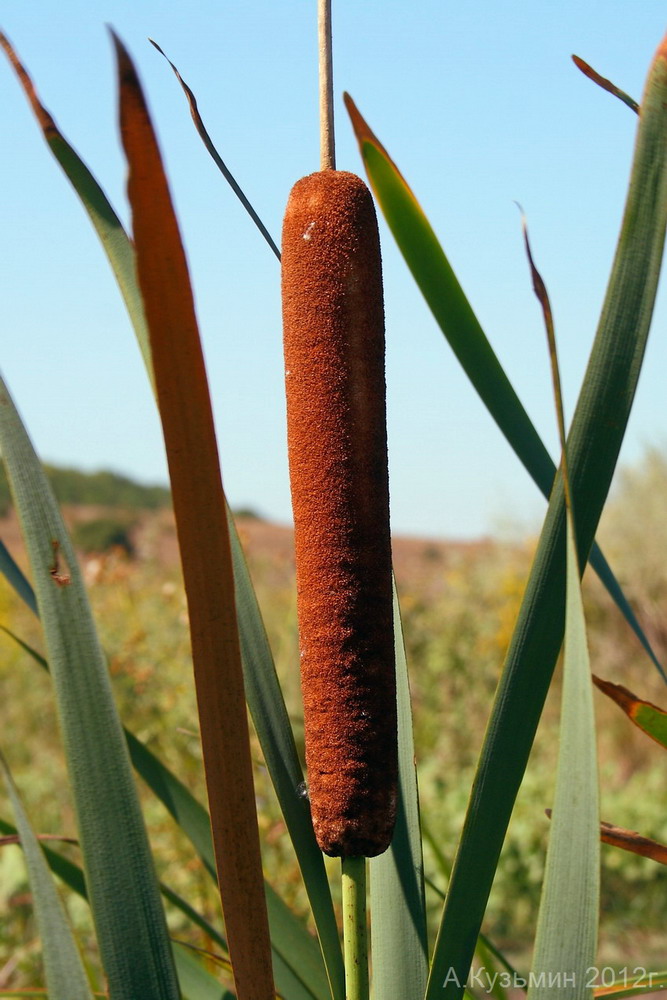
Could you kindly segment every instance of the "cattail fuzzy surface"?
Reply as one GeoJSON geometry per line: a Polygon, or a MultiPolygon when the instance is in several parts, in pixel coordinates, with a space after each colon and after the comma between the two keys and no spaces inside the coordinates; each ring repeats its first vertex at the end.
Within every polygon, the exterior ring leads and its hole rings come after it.
{"type": "Polygon", "coordinates": [[[384,319],[380,251],[376,217],[370,193],[361,179],[351,173],[327,170],[300,179],[290,193],[283,227],[282,288],[290,476],[295,527],[298,609],[308,785],[315,834],[321,850],[333,856],[375,856],[389,847],[395,819],[397,776],[397,738],[384,370],[384,319]]]}

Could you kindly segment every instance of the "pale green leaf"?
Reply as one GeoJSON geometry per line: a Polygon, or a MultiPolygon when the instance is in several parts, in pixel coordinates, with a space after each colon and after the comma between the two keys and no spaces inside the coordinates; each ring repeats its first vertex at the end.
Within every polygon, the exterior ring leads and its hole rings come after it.
{"type": "Polygon", "coordinates": [[[37,838],[33,831],[4,756],[0,753],[0,764],[11,801],[24,854],[32,892],[34,909],[41,940],[46,983],[51,1000],[92,1000],[92,994],[70,925],[52,875],[37,838]]]}

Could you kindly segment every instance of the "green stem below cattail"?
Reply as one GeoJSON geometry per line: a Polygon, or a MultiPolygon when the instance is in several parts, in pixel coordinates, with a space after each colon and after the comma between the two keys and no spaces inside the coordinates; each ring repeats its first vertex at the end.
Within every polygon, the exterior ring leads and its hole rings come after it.
{"type": "Polygon", "coordinates": [[[342,857],[342,883],[343,929],[346,1000],[369,1000],[368,947],[366,915],[366,857],[342,857]]]}

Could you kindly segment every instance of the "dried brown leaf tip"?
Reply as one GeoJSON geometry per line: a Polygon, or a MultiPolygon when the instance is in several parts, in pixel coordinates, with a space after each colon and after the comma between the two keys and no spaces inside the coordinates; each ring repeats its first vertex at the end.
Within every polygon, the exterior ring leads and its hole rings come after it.
{"type": "Polygon", "coordinates": [[[47,139],[51,137],[61,135],[51,115],[41,103],[38,97],[33,83],[28,73],[8,38],[0,31],[0,46],[4,51],[18,78],[35,115],[47,139]]]}
{"type": "Polygon", "coordinates": [[[373,202],[367,187],[355,174],[329,170],[300,179],[290,193],[283,229],[282,284],[290,474],[295,525],[299,628],[309,795],[316,838],[323,852],[337,856],[376,856],[389,846],[395,820],[397,776],[397,743],[384,370],[384,318],[379,239],[373,202]]]}

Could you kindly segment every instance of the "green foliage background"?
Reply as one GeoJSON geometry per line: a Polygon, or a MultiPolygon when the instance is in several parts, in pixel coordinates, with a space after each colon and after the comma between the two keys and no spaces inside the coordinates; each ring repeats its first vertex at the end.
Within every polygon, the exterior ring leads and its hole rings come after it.
{"type": "MultiPolygon", "coordinates": [[[[412,674],[418,766],[424,817],[446,855],[453,850],[462,819],[489,707],[533,553],[531,539],[520,542],[495,540],[466,545],[414,541],[409,559],[396,547],[396,569],[412,674]]],[[[152,559],[130,561],[117,552],[84,563],[122,718],[203,799],[200,752],[190,666],[186,603],[178,571],[152,559]]],[[[543,811],[551,805],[553,789],[543,778],[555,772],[561,683],[556,678],[515,810],[485,924],[486,933],[520,965],[527,963],[536,918],[549,823],[543,811]]],[[[599,535],[660,656],[667,659],[667,531],[664,525],[664,497],[667,492],[667,453],[653,449],[639,466],[622,473],[599,535]]],[[[74,829],[48,679],[10,639],[2,638],[0,726],[11,735],[11,764],[31,814],[42,819],[41,832],[72,834],[74,829]],[[40,727],[40,756],[49,758],[49,768],[36,766],[30,734],[38,718],[40,727]]],[[[602,818],[665,841],[664,764],[659,748],[642,736],[608,700],[597,694],[602,818]]],[[[667,871],[652,862],[603,845],[601,961],[621,967],[626,963],[660,964],[664,942],[663,921],[667,871]]],[[[261,534],[250,534],[256,522],[240,521],[241,536],[249,540],[250,565],[298,738],[300,711],[294,581],[289,546],[263,546],[261,534]]],[[[609,680],[620,682],[659,704],[665,702],[663,685],[606,594],[589,572],[585,589],[593,671],[609,680]]],[[[24,985],[39,981],[39,954],[25,874],[17,847],[0,850],[0,965],[17,954],[24,985]]],[[[173,887],[215,921],[218,909],[211,883],[160,806],[147,794],[144,803],[158,866],[173,887]]],[[[267,878],[279,887],[284,899],[306,917],[308,909],[298,871],[274,795],[255,742],[257,795],[267,878]]],[[[6,586],[0,589],[0,620],[40,648],[39,626],[6,586]]],[[[71,899],[69,906],[95,957],[86,907],[71,899]]],[[[432,889],[427,894],[433,933],[440,903],[432,889]]],[[[172,931],[181,939],[192,932],[172,913],[172,931]]],[[[437,868],[426,846],[427,875],[437,868]]]]}

